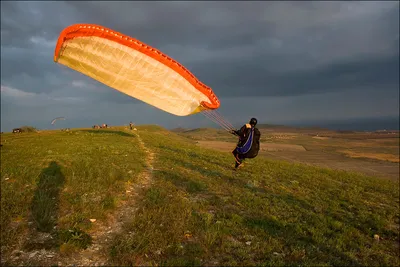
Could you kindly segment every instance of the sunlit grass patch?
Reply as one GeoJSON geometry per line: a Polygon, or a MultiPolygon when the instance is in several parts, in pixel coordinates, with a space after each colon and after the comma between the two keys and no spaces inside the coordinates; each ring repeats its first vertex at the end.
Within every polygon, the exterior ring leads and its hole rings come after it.
{"type": "Polygon", "coordinates": [[[61,251],[65,251],[69,250],[70,247],[81,248],[86,249],[91,243],[92,245],[92,239],[90,235],[81,230],[76,228],[71,228],[73,229],[64,229],[58,232],[58,237],[61,244],[65,244],[64,246],[60,248],[61,251]]]}
{"type": "Polygon", "coordinates": [[[166,254],[178,252],[181,248],[181,243],[184,239],[185,227],[190,216],[191,212],[190,206],[182,191],[177,190],[171,183],[163,183],[162,186],[158,186],[150,188],[143,197],[141,208],[138,210],[132,223],[128,225],[126,231],[129,233],[124,233],[116,238],[111,250],[111,256],[115,258],[121,264],[128,263],[137,264],[148,257],[161,259],[166,254]]]}
{"type": "Polygon", "coordinates": [[[355,158],[362,158],[378,160],[385,161],[393,162],[398,163],[400,162],[399,155],[384,153],[375,153],[361,152],[346,150],[344,150],[338,151],[350,157],[355,158]]]}
{"type": "Polygon", "coordinates": [[[18,135],[2,135],[1,165],[1,204],[2,208],[1,225],[1,246],[10,248],[16,243],[20,235],[27,231],[22,230],[34,227],[37,231],[51,232],[77,229],[81,231],[90,232],[93,225],[89,220],[94,218],[98,221],[107,220],[107,214],[113,211],[125,194],[125,185],[129,182],[135,182],[138,175],[145,167],[144,151],[141,151],[135,136],[119,131],[108,130],[97,132],[73,130],[69,132],[57,132],[25,133],[18,135]],[[18,217],[24,218],[17,224],[12,222],[18,217]]]}
{"type": "Polygon", "coordinates": [[[124,199],[125,186],[136,182],[139,173],[145,169],[145,154],[139,146],[137,133],[155,157],[148,188],[135,192],[139,194],[132,210],[137,210],[123,226],[123,232],[114,238],[108,250],[112,265],[149,265],[178,266],[187,265],[216,266],[227,265],[232,266],[255,265],[265,266],[288,265],[334,266],[399,265],[399,183],[349,172],[338,171],[258,158],[246,161],[242,169],[235,171],[233,155],[197,147],[192,141],[155,126],[138,126],[138,132],[118,129],[31,133],[4,137],[6,141],[1,154],[2,246],[11,246],[27,232],[29,220],[37,231],[55,231],[60,254],[73,255],[91,244],[91,236],[98,222],[107,222],[108,218],[124,199]]]}
{"type": "Polygon", "coordinates": [[[149,189],[142,202],[140,215],[134,218],[126,233],[115,240],[111,255],[115,263],[124,264],[153,263],[163,265],[283,265],[373,265],[377,262],[386,265],[398,265],[398,246],[399,238],[395,230],[399,223],[399,199],[398,183],[365,176],[359,174],[262,159],[248,160],[240,171],[233,171],[233,159],[230,154],[202,149],[173,135],[166,135],[154,129],[141,137],[158,155],[153,177],[157,182],[149,189]],[[381,237],[378,242],[374,237],[377,233],[381,237]],[[170,226],[168,230],[163,228],[166,224],[170,226]]]}

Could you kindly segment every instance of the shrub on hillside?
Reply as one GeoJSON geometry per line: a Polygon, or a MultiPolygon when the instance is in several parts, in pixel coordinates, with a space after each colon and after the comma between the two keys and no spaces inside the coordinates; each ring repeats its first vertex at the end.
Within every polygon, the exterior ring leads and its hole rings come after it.
{"type": "Polygon", "coordinates": [[[23,126],[19,128],[24,132],[36,132],[37,130],[35,127],[31,126],[23,126]]]}

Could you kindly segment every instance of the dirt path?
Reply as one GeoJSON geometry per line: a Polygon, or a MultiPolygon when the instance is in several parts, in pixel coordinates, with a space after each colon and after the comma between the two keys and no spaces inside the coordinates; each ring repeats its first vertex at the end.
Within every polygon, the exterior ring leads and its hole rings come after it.
{"type": "Polygon", "coordinates": [[[138,196],[143,189],[147,189],[150,185],[152,181],[152,173],[153,169],[154,153],[149,150],[145,145],[139,134],[136,133],[141,149],[146,152],[146,161],[147,169],[140,174],[139,177],[138,182],[134,184],[128,183],[126,185],[126,192],[128,199],[120,204],[112,218],[107,225],[100,225],[96,233],[92,234],[93,240],[92,246],[80,253],[79,257],[73,262],[69,261],[64,262],[69,265],[75,264],[76,265],[94,266],[109,265],[108,260],[109,247],[113,239],[113,237],[121,233],[123,229],[123,225],[127,222],[131,220],[137,209],[135,204],[136,196],[138,196]]]}
{"type": "MultiPolygon", "coordinates": [[[[130,182],[127,183],[125,188],[126,200],[121,202],[113,214],[112,214],[107,222],[94,222],[94,227],[90,234],[93,239],[92,245],[86,249],[77,253],[72,253],[72,255],[61,255],[58,249],[53,247],[48,249],[44,248],[35,250],[25,251],[21,249],[14,251],[8,264],[15,265],[32,265],[49,266],[53,265],[66,266],[99,266],[110,265],[108,261],[109,249],[114,237],[123,230],[123,225],[131,220],[137,209],[135,203],[138,196],[151,185],[152,180],[153,164],[155,156],[153,152],[148,149],[138,133],[136,131],[135,135],[138,139],[141,149],[146,152],[146,162],[147,168],[139,175],[137,183],[133,184],[130,182]]],[[[44,246],[52,241],[51,235],[46,233],[37,233],[29,239],[41,242],[44,246]]]]}

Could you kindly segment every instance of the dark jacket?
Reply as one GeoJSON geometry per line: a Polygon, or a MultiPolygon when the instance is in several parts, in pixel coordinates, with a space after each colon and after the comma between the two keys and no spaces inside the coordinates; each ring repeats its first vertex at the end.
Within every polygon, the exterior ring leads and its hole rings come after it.
{"type": "Polygon", "coordinates": [[[238,142],[237,147],[240,147],[244,145],[247,141],[249,137],[252,130],[253,129],[254,129],[253,140],[252,145],[250,149],[247,153],[243,154],[242,156],[246,158],[253,158],[257,156],[260,149],[260,140],[261,134],[257,127],[253,127],[249,124],[244,124],[239,130],[235,130],[231,132],[239,137],[239,141],[238,142]]]}

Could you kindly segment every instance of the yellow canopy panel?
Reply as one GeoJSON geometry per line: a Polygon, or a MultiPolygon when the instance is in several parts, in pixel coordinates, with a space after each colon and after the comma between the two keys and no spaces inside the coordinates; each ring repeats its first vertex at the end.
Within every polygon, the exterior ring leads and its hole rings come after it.
{"type": "Polygon", "coordinates": [[[206,110],[218,109],[220,102],[211,89],[202,83],[191,73],[179,63],[157,50],[135,39],[101,26],[90,24],[77,24],[65,28],[59,36],[55,50],[54,61],[80,72],[108,86],[160,109],[178,116],[185,116],[206,110]]]}

